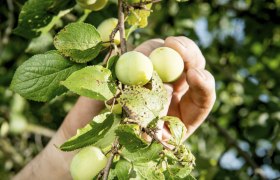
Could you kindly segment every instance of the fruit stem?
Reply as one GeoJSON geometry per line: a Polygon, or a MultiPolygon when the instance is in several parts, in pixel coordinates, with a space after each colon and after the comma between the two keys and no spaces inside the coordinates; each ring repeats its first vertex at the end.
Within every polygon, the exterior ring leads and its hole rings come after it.
{"type": "Polygon", "coordinates": [[[123,54],[128,51],[127,50],[125,35],[124,20],[124,18],[125,14],[124,16],[123,0],[118,0],[118,27],[120,34],[120,40],[121,40],[120,44],[121,50],[121,54],[123,54]]]}

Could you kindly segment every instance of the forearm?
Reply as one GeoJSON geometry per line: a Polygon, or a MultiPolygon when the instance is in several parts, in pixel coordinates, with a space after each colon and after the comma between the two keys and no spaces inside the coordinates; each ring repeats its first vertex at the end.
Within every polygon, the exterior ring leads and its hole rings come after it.
{"type": "Polygon", "coordinates": [[[14,180],[20,180],[31,179],[38,180],[36,179],[45,180],[50,179],[55,180],[64,179],[66,180],[71,178],[69,171],[69,165],[72,158],[74,154],[73,152],[64,152],[58,149],[55,145],[59,146],[60,145],[65,141],[63,137],[60,135],[62,135],[61,130],[59,130],[49,143],[44,150],[40,153],[30,162],[14,177],[14,180]]]}

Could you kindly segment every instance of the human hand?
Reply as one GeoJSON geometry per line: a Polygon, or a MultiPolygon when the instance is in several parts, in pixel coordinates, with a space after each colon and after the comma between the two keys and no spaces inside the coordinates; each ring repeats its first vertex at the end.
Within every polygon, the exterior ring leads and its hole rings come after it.
{"type": "MultiPolygon", "coordinates": [[[[148,56],[154,49],[163,46],[169,47],[175,50],[180,54],[184,61],[184,71],[180,78],[175,82],[171,84],[166,84],[166,88],[169,94],[170,104],[164,113],[171,116],[175,116],[181,119],[187,128],[187,132],[185,138],[189,137],[201,124],[205,120],[212,108],[214,104],[216,98],[215,89],[215,82],[214,78],[205,68],[205,59],[197,45],[193,41],[188,38],[182,36],[180,37],[169,37],[164,41],[160,39],[152,40],[145,42],[135,49],[135,50],[143,53],[148,56]]],[[[169,139],[170,134],[166,126],[161,133],[163,137],[158,137],[165,141],[169,139]]]]}
{"type": "MultiPolygon", "coordinates": [[[[134,50],[139,51],[148,56],[156,47],[166,46],[172,48],[178,52],[183,58],[185,65],[185,70],[181,77],[175,82],[166,86],[169,95],[170,107],[168,103],[165,114],[179,117],[184,123],[188,129],[186,137],[190,136],[195,130],[205,119],[209,113],[215,101],[215,85],[213,76],[208,71],[204,70],[205,66],[205,60],[199,49],[193,41],[185,37],[169,37],[164,41],[160,39],[155,39],[145,42],[134,50]]],[[[75,134],[77,129],[86,125],[95,116],[99,114],[104,107],[102,102],[93,100],[85,97],[80,97],[75,105],[69,113],[54,137],[51,140],[44,150],[23,169],[14,179],[71,179],[69,171],[70,163],[74,153],[72,152],[61,152],[53,145],[60,145],[75,134]]],[[[161,135],[163,140],[167,140],[170,135],[167,128],[163,128],[161,135]]]]}

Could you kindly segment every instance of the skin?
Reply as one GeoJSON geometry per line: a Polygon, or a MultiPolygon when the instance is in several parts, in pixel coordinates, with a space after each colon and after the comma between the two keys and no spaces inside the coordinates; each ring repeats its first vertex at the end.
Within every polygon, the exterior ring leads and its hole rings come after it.
{"type": "MultiPolygon", "coordinates": [[[[166,88],[169,94],[170,104],[167,104],[165,110],[161,115],[171,115],[179,117],[181,119],[188,129],[186,136],[187,139],[201,124],[205,120],[212,108],[214,104],[216,96],[215,91],[215,84],[214,77],[205,69],[205,59],[198,47],[193,41],[185,37],[168,37],[165,41],[160,39],[148,40],[134,50],[141,52],[147,56],[155,49],[162,46],[167,46],[177,51],[182,57],[184,61],[184,71],[180,78],[175,82],[171,84],[166,84],[166,88]]],[[[69,113],[55,135],[43,151],[38,155],[17,174],[14,178],[15,180],[34,179],[48,180],[71,179],[69,169],[71,160],[74,154],[73,152],[63,152],[58,150],[54,145],[60,145],[75,134],[77,129],[82,127],[85,125],[104,108],[104,103],[99,101],[92,100],[85,97],[80,97],[73,108],[69,113]]],[[[158,134],[162,141],[166,141],[170,135],[163,123],[159,125],[162,130],[158,134]]]]}

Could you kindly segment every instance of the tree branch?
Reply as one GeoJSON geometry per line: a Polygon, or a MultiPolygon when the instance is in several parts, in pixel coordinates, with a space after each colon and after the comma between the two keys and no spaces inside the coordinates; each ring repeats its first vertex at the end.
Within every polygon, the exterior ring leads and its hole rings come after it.
{"type": "Polygon", "coordinates": [[[219,133],[223,135],[223,136],[227,141],[227,142],[229,145],[235,147],[238,152],[245,160],[249,166],[251,166],[254,170],[255,174],[259,175],[260,178],[264,180],[267,179],[264,173],[257,164],[250,156],[247,152],[243,151],[238,144],[238,142],[232,137],[231,136],[228,132],[228,131],[223,128],[217,123],[215,118],[211,116],[209,116],[208,119],[209,123],[217,129],[219,133]]]}
{"type": "Polygon", "coordinates": [[[121,43],[120,41],[121,50],[121,54],[123,54],[128,51],[127,50],[125,35],[124,20],[124,18],[125,14],[124,16],[123,0],[118,0],[118,27],[119,28],[121,43]]]}
{"type": "Polygon", "coordinates": [[[51,138],[55,135],[55,131],[50,129],[48,129],[48,128],[33,124],[28,124],[26,130],[27,132],[36,134],[41,135],[46,137],[51,138]]]}
{"type": "Polygon", "coordinates": [[[106,180],[107,180],[109,175],[110,170],[113,160],[115,156],[118,152],[119,145],[118,138],[116,138],[114,142],[110,152],[111,152],[111,154],[109,158],[105,168],[100,172],[97,178],[98,180],[102,178],[100,177],[104,177],[101,179],[106,180]]]}

